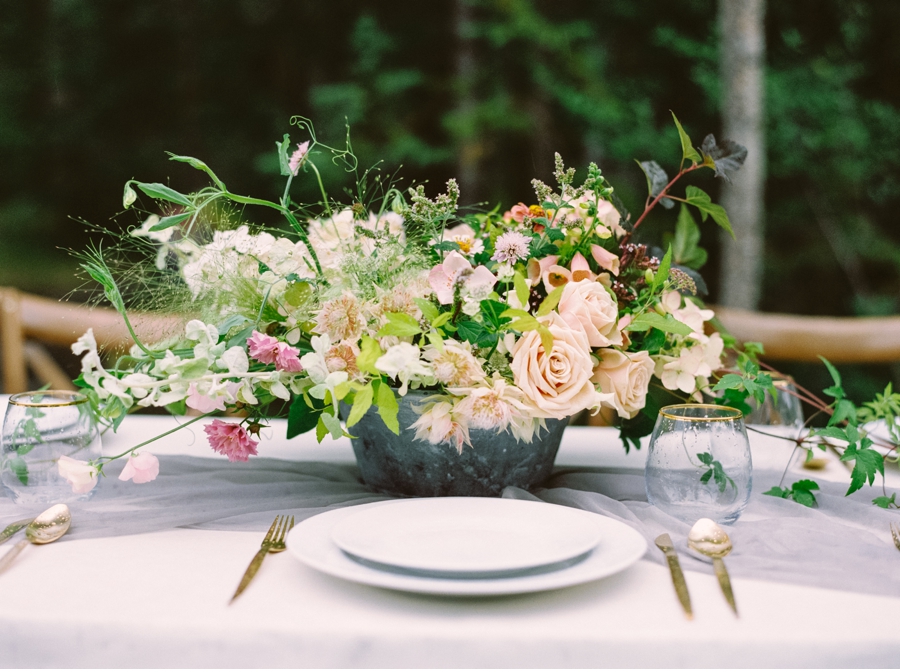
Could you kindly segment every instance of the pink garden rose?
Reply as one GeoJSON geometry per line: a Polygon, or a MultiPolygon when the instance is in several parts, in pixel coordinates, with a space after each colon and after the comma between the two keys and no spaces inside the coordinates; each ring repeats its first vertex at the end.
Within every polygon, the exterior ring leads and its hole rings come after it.
{"type": "Polygon", "coordinates": [[[159,463],[158,458],[149,453],[144,452],[137,454],[132,454],[129,458],[118,479],[124,481],[132,480],[137,484],[146,483],[155,480],[159,472],[159,463]]]}
{"type": "Polygon", "coordinates": [[[628,419],[632,418],[644,407],[649,384],[654,371],[654,363],[647,351],[632,353],[624,353],[611,348],[601,350],[597,353],[601,361],[594,371],[592,380],[605,393],[610,393],[614,396],[606,405],[615,409],[620,417],[628,419]]]}
{"type": "Polygon", "coordinates": [[[560,315],[571,328],[583,330],[592,348],[623,344],[622,335],[617,326],[618,314],[617,302],[610,295],[604,286],[598,282],[587,280],[567,283],[557,308],[560,315]]]}
{"type": "Polygon", "coordinates": [[[540,320],[549,330],[554,340],[550,353],[545,352],[538,330],[527,331],[513,346],[511,366],[515,383],[536,408],[535,417],[554,418],[561,419],[587,409],[597,407],[601,402],[611,400],[612,395],[598,393],[590,380],[593,368],[587,336],[581,328],[573,329],[557,313],[551,313],[540,320]]]}
{"type": "Polygon", "coordinates": [[[204,427],[209,443],[213,450],[228,457],[229,461],[239,461],[246,462],[251,455],[257,455],[258,442],[251,439],[249,434],[240,424],[228,423],[216,419],[204,427]]]}
{"type": "Polygon", "coordinates": [[[97,469],[86,461],[74,459],[64,455],[59,458],[57,464],[58,471],[61,476],[67,480],[72,487],[72,491],[77,494],[84,494],[91,491],[98,484],[98,473],[97,469]]]}

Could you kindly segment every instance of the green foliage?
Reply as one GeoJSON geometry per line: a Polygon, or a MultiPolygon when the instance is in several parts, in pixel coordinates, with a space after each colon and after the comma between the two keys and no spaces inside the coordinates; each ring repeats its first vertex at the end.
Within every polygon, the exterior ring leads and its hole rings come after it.
{"type": "Polygon", "coordinates": [[[697,458],[705,465],[709,468],[701,475],[700,480],[704,484],[708,483],[711,478],[718,487],[719,492],[724,492],[729,485],[736,490],[736,483],[725,472],[721,462],[714,460],[711,453],[698,453],[697,458]]]}
{"type": "Polygon", "coordinates": [[[319,417],[322,413],[322,409],[313,408],[302,396],[294,396],[288,414],[287,438],[290,439],[307,432],[316,427],[319,423],[319,417]]]}
{"type": "Polygon", "coordinates": [[[810,508],[818,505],[813,491],[821,489],[815,481],[805,479],[796,482],[789,488],[787,489],[776,486],[762,494],[792,500],[802,505],[810,508]]]}

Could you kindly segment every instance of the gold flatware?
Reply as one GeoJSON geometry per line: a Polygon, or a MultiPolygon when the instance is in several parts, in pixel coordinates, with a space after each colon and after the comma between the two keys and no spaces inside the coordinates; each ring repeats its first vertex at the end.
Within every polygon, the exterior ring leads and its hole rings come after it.
{"type": "Polygon", "coordinates": [[[706,518],[700,518],[689,531],[688,542],[689,548],[712,559],[714,570],[725,598],[737,616],[738,613],[729,575],[722,559],[732,551],[732,543],[728,535],[723,528],[710,519],[706,518]]]}
{"type": "Polygon", "coordinates": [[[71,523],[71,514],[66,504],[58,504],[45,511],[34,519],[26,528],[26,539],[19,542],[0,559],[0,573],[6,570],[17,556],[29,543],[39,545],[50,543],[62,537],[69,528],[71,523]]]}
{"type": "Polygon", "coordinates": [[[895,545],[900,551],[900,524],[891,523],[890,526],[892,537],[895,545]]]}
{"type": "Polygon", "coordinates": [[[286,550],[285,535],[294,527],[294,516],[290,516],[290,522],[287,516],[277,516],[269,529],[261,545],[260,549],[254,557],[244,574],[236,590],[229,603],[233,602],[247,587],[256,574],[266,555],[270,553],[278,553],[286,550]]]}
{"type": "Polygon", "coordinates": [[[0,534],[0,544],[2,544],[14,535],[19,531],[24,528],[34,520],[34,518],[29,518],[10,523],[0,534]]]}
{"type": "Polygon", "coordinates": [[[666,533],[658,536],[655,541],[656,546],[663,552],[666,557],[677,596],[688,620],[692,620],[693,615],[690,598],[682,570],[671,537],[666,533]]]}

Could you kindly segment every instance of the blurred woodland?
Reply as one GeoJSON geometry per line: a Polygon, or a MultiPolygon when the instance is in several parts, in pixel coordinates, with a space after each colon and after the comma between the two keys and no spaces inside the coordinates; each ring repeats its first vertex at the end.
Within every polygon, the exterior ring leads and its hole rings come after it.
{"type": "MultiPolygon", "coordinates": [[[[641,209],[647,188],[636,160],[654,159],[674,175],[681,150],[669,110],[674,110],[697,145],[707,132],[722,136],[722,40],[717,0],[443,0],[434,2],[343,0],[156,0],[131,4],[109,0],[0,0],[0,284],[58,298],[82,284],[66,248],[81,248],[96,237],[78,219],[118,230],[139,224],[134,213],[122,213],[122,188],[126,179],[169,182],[183,191],[204,186],[199,172],[167,160],[166,151],[203,158],[238,193],[279,194],[282,187],[274,145],[286,132],[303,141],[288,119],[296,113],[312,118],[323,141],[341,144],[347,119],[354,148],[364,166],[383,160],[384,171],[428,183],[432,194],[451,176],[460,179],[463,204],[508,205],[532,201],[531,177],[551,181],[555,150],[573,167],[597,161],[630,209],[641,209]]],[[[793,0],[766,3],[764,24],[764,203],[760,204],[765,230],[758,308],[768,311],[829,315],[872,315],[900,313],[900,120],[900,3],[890,0],[793,0]]],[[[722,261],[718,231],[706,225],[701,243],[711,253],[704,272],[713,302],[720,300],[722,261]]],[[[656,210],[641,236],[657,243],[674,225],[676,211],[656,210]]],[[[860,368],[854,380],[860,394],[869,394],[898,372],[860,368]]],[[[721,184],[710,176],[701,187],[717,197],[721,184]]],[[[337,167],[324,178],[334,185],[348,180],[337,167]]]]}

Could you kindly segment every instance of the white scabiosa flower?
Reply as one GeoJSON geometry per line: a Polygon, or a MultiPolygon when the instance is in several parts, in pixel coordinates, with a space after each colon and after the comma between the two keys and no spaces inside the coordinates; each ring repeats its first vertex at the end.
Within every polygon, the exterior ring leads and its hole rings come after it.
{"type": "Polygon", "coordinates": [[[527,259],[529,255],[530,238],[517,231],[508,231],[497,238],[494,246],[495,252],[491,259],[504,263],[514,263],[519,260],[527,259]]]}
{"type": "Polygon", "coordinates": [[[465,387],[470,386],[485,378],[485,374],[480,363],[472,353],[468,345],[452,340],[445,340],[441,349],[433,346],[426,349],[423,356],[426,360],[430,361],[435,379],[446,386],[465,387]]]}
{"type": "Polygon", "coordinates": [[[326,302],[317,315],[315,331],[322,334],[327,334],[333,342],[348,340],[355,341],[362,335],[367,323],[362,310],[362,305],[357,297],[348,291],[341,296],[326,302]]]}

